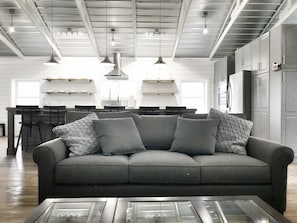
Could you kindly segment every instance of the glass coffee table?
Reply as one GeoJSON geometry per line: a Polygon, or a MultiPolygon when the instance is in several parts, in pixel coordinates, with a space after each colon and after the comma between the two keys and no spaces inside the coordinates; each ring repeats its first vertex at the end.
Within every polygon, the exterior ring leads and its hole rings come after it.
{"type": "Polygon", "coordinates": [[[262,223],[291,222],[282,215],[256,196],[218,196],[202,197],[195,196],[191,197],[143,197],[121,198],[76,198],[54,199],[46,199],[39,207],[38,206],[24,223],[47,223],[51,222],[60,223],[65,222],[93,223],[97,222],[116,223],[158,223],[162,222],[179,223],[201,223],[205,222],[210,223],[251,223],[249,222],[262,223]]]}

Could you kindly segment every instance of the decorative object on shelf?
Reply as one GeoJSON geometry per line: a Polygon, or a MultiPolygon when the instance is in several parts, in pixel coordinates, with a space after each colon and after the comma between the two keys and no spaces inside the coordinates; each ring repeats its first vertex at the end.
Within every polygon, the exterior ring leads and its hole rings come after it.
{"type": "Polygon", "coordinates": [[[171,83],[175,82],[175,81],[171,79],[169,80],[170,79],[166,80],[165,79],[161,80],[161,79],[156,80],[150,79],[146,79],[148,80],[143,80],[144,83],[171,83]]]}
{"type": "Polygon", "coordinates": [[[90,82],[94,81],[92,79],[82,78],[47,78],[44,80],[51,81],[64,81],[75,82],[73,81],[78,82],[90,82]]]}
{"type": "Polygon", "coordinates": [[[202,16],[204,17],[204,25],[203,34],[208,34],[208,32],[206,20],[208,13],[207,11],[204,11],[202,16]]]}
{"type": "Polygon", "coordinates": [[[103,61],[101,61],[101,64],[109,65],[114,66],[114,65],[110,60],[108,56],[107,45],[107,1],[105,1],[106,5],[105,9],[106,21],[105,20],[106,24],[105,30],[106,32],[106,37],[105,35],[106,39],[106,45],[105,50],[106,48],[105,52],[106,50],[105,54],[106,53],[105,57],[103,61]]]}
{"type": "Polygon", "coordinates": [[[161,24],[162,20],[161,22],[162,13],[161,4],[161,0],[159,0],[159,8],[160,12],[159,23],[159,34],[160,32],[159,39],[159,55],[158,60],[153,64],[158,65],[162,65],[166,64],[163,59],[161,53],[162,53],[161,46],[161,29],[162,31],[161,27],[163,26],[161,24]]]}
{"type": "Polygon", "coordinates": [[[10,34],[11,33],[14,33],[15,31],[15,29],[13,21],[13,16],[15,12],[15,9],[9,9],[9,12],[11,16],[11,25],[8,30],[10,34]]]}
{"type": "Polygon", "coordinates": [[[51,54],[50,59],[44,64],[47,65],[57,65],[59,64],[57,60],[54,57],[54,52],[53,48],[54,42],[53,29],[54,27],[53,22],[54,24],[53,11],[53,0],[51,0],[51,54]]]}

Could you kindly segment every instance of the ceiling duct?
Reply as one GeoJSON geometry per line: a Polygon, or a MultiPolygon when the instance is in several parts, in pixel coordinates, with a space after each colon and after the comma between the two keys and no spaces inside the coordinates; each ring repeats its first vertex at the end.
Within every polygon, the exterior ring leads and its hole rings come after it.
{"type": "Polygon", "coordinates": [[[115,52],[114,54],[113,52],[113,57],[114,61],[113,61],[115,65],[112,71],[105,75],[106,78],[110,80],[128,80],[128,76],[121,70],[121,54],[119,52],[115,52]]]}

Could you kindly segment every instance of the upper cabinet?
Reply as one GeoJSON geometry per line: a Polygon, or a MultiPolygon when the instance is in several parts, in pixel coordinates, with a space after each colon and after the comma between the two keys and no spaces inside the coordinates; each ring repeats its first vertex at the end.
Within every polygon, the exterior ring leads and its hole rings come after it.
{"type": "Polygon", "coordinates": [[[247,44],[240,48],[235,51],[235,71],[238,72],[244,70],[250,70],[255,72],[253,73],[264,73],[269,71],[269,33],[266,33],[255,40],[247,44]]]}
{"type": "Polygon", "coordinates": [[[257,39],[255,40],[250,43],[251,45],[251,70],[254,71],[258,71],[259,69],[259,40],[257,39]]]}
{"type": "Polygon", "coordinates": [[[246,45],[240,48],[235,51],[235,71],[238,72],[244,70],[251,70],[251,46],[250,44],[246,44],[246,45]]]}
{"type": "Polygon", "coordinates": [[[269,33],[267,33],[259,37],[259,63],[258,72],[261,73],[269,72],[269,33]]]}
{"type": "Polygon", "coordinates": [[[296,68],[297,60],[297,46],[296,42],[297,30],[296,25],[287,25],[282,27],[283,31],[283,37],[282,35],[283,43],[283,59],[282,63],[287,65],[291,65],[296,66],[292,68],[296,68]]]}

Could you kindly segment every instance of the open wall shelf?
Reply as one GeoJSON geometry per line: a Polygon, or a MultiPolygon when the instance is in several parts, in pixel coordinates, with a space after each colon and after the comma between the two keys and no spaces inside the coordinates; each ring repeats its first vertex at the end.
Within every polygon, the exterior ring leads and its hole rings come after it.
{"type": "Polygon", "coordinates": [[[177,87],[175,81],[171,79],[162,79],[164,80],[156,79],[155,80],[149,79],[150,80],[146,79],[148,80],[143,80],[142,87],[142,94],[148,96],[171,96],[176,94],[177,92],[177,87]]]}

